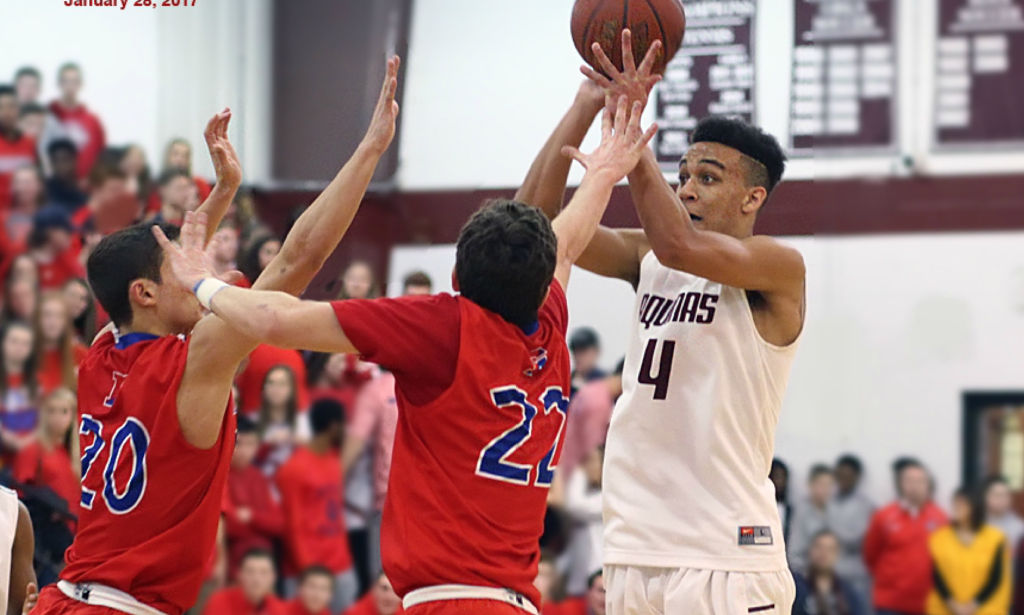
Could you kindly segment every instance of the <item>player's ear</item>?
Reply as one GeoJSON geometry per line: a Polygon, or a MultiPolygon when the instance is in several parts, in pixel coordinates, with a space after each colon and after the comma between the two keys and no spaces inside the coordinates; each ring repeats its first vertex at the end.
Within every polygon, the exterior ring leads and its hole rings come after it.
{"type": "Polygon", "coordinates": [[[151,280],[140,278],[130,283],[129,290],[129,298],[132,304],[142,307],[153,307],[156,303],[157,291],[155,283],[151,280]]]}
{"type": "Polygon", "coordinates": [[[456,268],[453,268],[451,275],[451,281],[453,290],[457,293],[460,292],[459,282],[457,276],[456,268]]]}
{"type": "Polygon", "coordinates": [[[756,214],[763,205],[767,198],[767,191],[764,187],[756,186],[749,189],[741,209],[744,214],[756,214]]]}

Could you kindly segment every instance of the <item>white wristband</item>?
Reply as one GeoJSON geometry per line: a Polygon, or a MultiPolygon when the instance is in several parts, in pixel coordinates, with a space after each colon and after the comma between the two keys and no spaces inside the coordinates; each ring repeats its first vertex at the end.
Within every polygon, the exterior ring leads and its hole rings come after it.
{"type": "Polygon", "coordinates": [[[214,296],[223,289],[230,285],[215,278],[205,278],[195,286],[194,291],[199,301],[207,310],[212,310],[211,305],[214,296]]]}

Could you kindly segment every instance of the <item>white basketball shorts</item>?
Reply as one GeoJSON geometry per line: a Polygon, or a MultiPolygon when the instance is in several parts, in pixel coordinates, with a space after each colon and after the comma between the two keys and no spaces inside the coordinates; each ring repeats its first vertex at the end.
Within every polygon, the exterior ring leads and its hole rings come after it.
{"type": "Polygon", "coordinates": [[[794,581],[789,571],[769,573],[752,573],[686,569],[675,569],[617,566],[611,565],[604,568],[604,578],[607,594],[607,615],[791,615],[795,594],[794,581]]]}

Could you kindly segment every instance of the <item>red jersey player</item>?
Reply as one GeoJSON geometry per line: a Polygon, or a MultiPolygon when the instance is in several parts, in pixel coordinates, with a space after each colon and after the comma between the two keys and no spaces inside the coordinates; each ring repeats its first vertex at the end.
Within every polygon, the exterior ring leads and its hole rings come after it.
{"type": "MultiPolygon", "coordinates": [[[[102,332],[81,367],[79,398],[82,454],[82,512],[75,542],[67,553],[67,565],[57,586],[45,589],[33,613],[91,615],[113,613],[180,615],[195,602],[216,538],[222,499],[235,436],[235,415],[227,411],[235,369],[257,343],[214,316],[204,317],[197,298],[174,277],[149,226],[131,227],[103,239],[88,262],[89,278],[99,300],[121,333],[102,332]]],[[[367,136],[337,177],[297,222],[282,249],[253,286],[299,294],[335,248],[351,222],[379,161],[395,134],[398,60],[388,61],[387,77],[367,136]]],[[[212,119],[206,134],[218,173],[218,184],[203,207],[203,215],[219,223],[241,180],[241,171],[226,134],[230,112],[212,119]]],[[[178,228],[163,224],[164,234],[177,235],[178,228]]]]}
{"type": "Polygon", "coordinates": [[[538,209],[512,201],[491,202],[473,216],[460,233],[453,284],[462,295],[370,300],[348,300],[336,303],[304,302],[284,294],[233,288],[214,278],[210,256],[204,252],[205,222],[202,214],[189,214],[178,247],[157,234],[180,281],[194,287],[201,302],[246,335],[276,346],[360,354],[394,373],[400,414],[393,454],[393,470],[383,517],[382,558],[385,570],[411,615],[457,612],[490,613],[537,613],[539,596],[534,586],[548,488],[557,462],[569,393],[570,363],[565,341],[568,313],[564,291],[574,262],[592,238],[616,184],[636,165],[655,129],[640,131],[641,105],[637,102],[627,125],[626,98],[621,99],[615,119],[606,112],[601,146],[590,156],[569,149],[588,170],[568,208],[550,224],[538,209]]]}

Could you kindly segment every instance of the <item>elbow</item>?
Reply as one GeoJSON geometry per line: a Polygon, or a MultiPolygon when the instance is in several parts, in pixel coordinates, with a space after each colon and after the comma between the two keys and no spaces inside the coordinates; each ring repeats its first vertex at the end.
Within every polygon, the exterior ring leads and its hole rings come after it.
{"type": "Polygon", "coordinates": [[[672,268],[679,268],[692,259],[693,247],[687,242],[676,236],[673,236],[661,241],[657,241],[651,236],[651,248],[657,258],[664,266],[672,268]]]}

